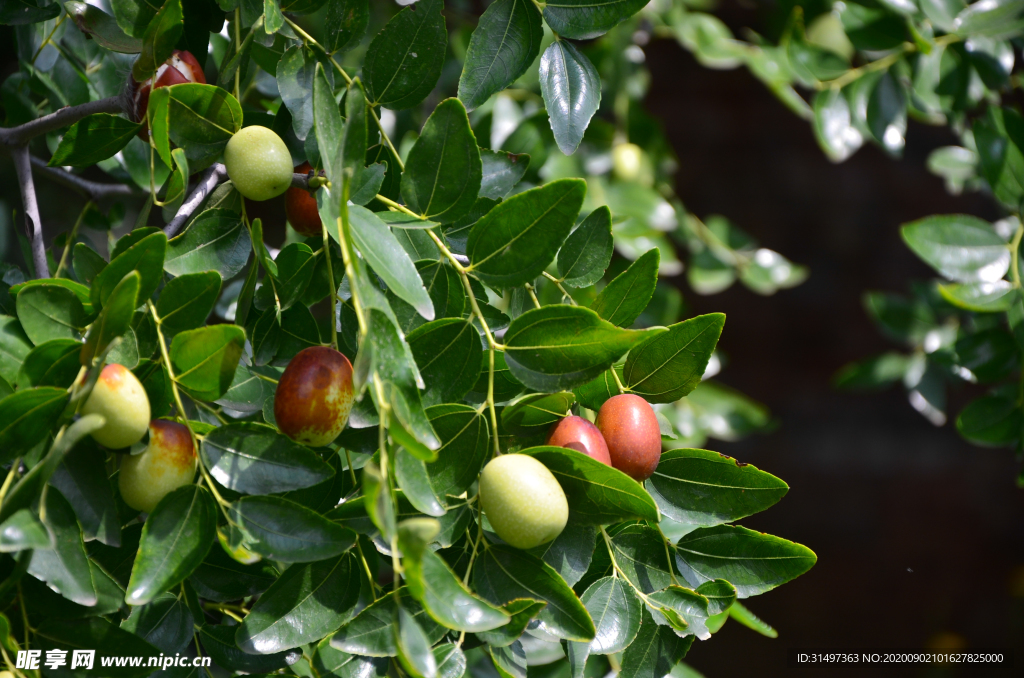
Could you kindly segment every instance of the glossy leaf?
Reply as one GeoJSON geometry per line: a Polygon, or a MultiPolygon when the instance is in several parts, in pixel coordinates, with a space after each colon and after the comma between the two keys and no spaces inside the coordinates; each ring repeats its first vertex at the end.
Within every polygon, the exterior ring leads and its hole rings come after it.
{"type": "Polygon", "coordinates": [[[184,599],[178,597],[170,593],[164,593],[146,605],[133,607],[129,616],[121,623],[120,628],[133,634],[151,644],[165,654],[173,654],[183,651],[192,639],[195,620],[184,599]]]}
{"type": "Polygon", "coordinates": [[[370,44],[363,65],[363,78],[368,98],[373,106],[380,105],[397,110],[413,107],[422,101],[434,87],[442,71],[447,41],[447,33],[442,13],[443,0],[423,0],[414,7],[407,7],[394,16],[370,44]]]}
{"type": "Polygon", "coordinates": [[[141,54],[132,67],[132,76],[136,82],[143,82],[152,76],[163,62],[170,57],[183,29],[183,17],[181,0],[166,0],[149,23],[145,31],[141,36],[142,40],[141,54]]]}
{"type": "Polygon", "coordinates": [[[283,562],[313,562],[337,556],[351,547],[354,542],[354,534],[345,528],[294,502],[278,497],[261,496],[257,497],[245,497],[232,503],[228,513],[237,524],[237,528],[233,528],[249,549],[269,558],[283,562]]]}
{"type": "Polygon", "coordinates": [[[540,62],[540,81],[541,91],[556,143],[563,154],[570,155],[576,151],[593,116],[599,108],[601,99],[601,80],[597,70],[587,57],[572,43],[558,39],[545,50],[540,62]]]}
{"type": "Polygon", "coordinates": [[[142,48],[141,40],[131,37],[121,30],[114,18],[102,10],[85,2],[69,1],[63,3],[68,15],[82,32],[88,34],[101,46],[114,52],[127,53],[139,53],[142,48]]]}
{"type": "Polygon", "coordinates": [[[16,383],[21,365],[34,346],[25,333],[18,319],[10,316],[0,315],[0,377],[12,384],[16,383]]]}
{"type": "Polygon", "coordinates": [[[901,235],[908,246],[922,259],[947,278],[962,283],[998,281],[1004,276],[1010,266],[1010,253],[1003,239],[999,237],[988,223],[976,217],[964,215],[944,215],[928,217],[901,227],[901,235]]]}
{"type": "Polygon", "coordinates": [[[628,584],[620,578],[604,577],[593,584],[581,595],[581,600],[593,619],[597,630],[594,638],[589,644],[589,654],[612,654],[623,651],[632,643],[640,628],[642,606],[628,584]]]}
{"type": "Polygon", "coordinates": [[[514,154],[502,151],[493,151],[485,149],[479,149],[482,163],[482,174],[479,198],[485,198],[495,200],[503,199],[510,193],[524,176],[530,164],[530,156],[526,154],[514,154]]]}
{"type": "Polygon", "coordinates": [[[98,595],[83,541],[82,533],[71,506],[60,492],[51,488],[45,494],[45,524],[53,536],[53,549],[32,551],[27,573],[46,583],[65,598],[80,605],[93,607],[98,601],[98,595]]]}
{"type": "Polygon", "coordinates": [[[210,550],[205,559],[190,575],[189,582],[201,597],[216,602],[227,602],[263,593],[277,580],[279,573],[272,565],[265,561],[247,564],[240,563],[218,546],[210,550]]]}
{"type": "Polygon", "coordinates": [[[141,125],[117,116],[105,113],[96,113],[76,122],[63,136],[57,149],[47,165],[53,167],[65,166],[86,167],[96,164],[116,154],[132,139],[139,130],[141,125]]]}
{"type": "Polygon", "coordinates": [[[212,497],[205,488],[188,484],[172,492],[163,498],[146,521],[136,558],[126,592],[126,601],[131,605],[143,605],[150,602],[159,594],[184,580],[203,560],[215,540],[216,524],[216,507],[212,497]]]}
{"type": "Polygon", "coordinates": [[[139,297],[140,277],[138,271],[130,271],[113,290],[99,316],[90,326],[80,353],[81,365],[89,366],[96,357],[104,354],[113,341],[127,332],[132,321],[139,297]]]}
{"type": "MultiPolygon", "coordinates": [[[[86,648],[95,650],[97,656],[132,656],[145,658],[159,656],[159,650],[137,636],[116,626],[102,617],[92,617],[82,620],[47,619],[36,628],[36,635],[38,646],[45,650],[52,649],[61,649],[68,653],[65,657],[71,657],[72,651],[86,648]]],[[[141,678],[152,673],[152,667],[147,667],[144,660],[141,666],[105,667],[104,672],[111,678],[141,678]]]]}
{"type": "Polygon", "coordinates": [[[467,249],[473,272],[486,283],[502,287],[512,287],[528,282],[540,274],[553,258],[555,249],[562,244],[572,227],[582,205],[586,189],[585,183],[578,179],[561,179],[516,195],[498,205],[479,220],[470,232],[467,249]]]}
{"type": "Polygon", "coordinates": [[[140,277],[138,295],[133,308],[137,307],[154,293],[161,282],[163,266],[168,243],[166,236],[161,231],[146,236],[118,255],[97,275],[91,288],[91,299],[94,306],[98,308],[106,305],[115,287],[133,270],[138,271],[140,277]]]}
{"type": "Polygon", "coordinates": [[[605,205],[592,212],[569,236],[559,251],[557,261],[558,269],[564,285],[576,288],[588,287],[601,279],[611,260],[613,248],[611,212],[605,205]]]}
{"type": "Polygon", "coordinates": [[[668,331],[654,336],[630,351],[623,372],[625,383],[629,390],[651,403],[670,403],[688,395],[700,382],[720,336],[725,322],[725,315],[716,313],[699,316],[668,327],[668,331]]]}
{"type": "Polygon", "coordinates": [[[501,678],[527,678],[527,655],[520,641],[516,640],[508,646],[494,647],[489,647],[488,652],[493,662],[498,674],[501,678]]]}
{"type": "Polygon", "coordinates": [[[0,458],[6,463],[23,454],[45,439],[63,412],[69,397],[66,389],[50,387],[37,387],[29,389],[22,389],[0,400],[0,458]]]}
{"type": "Polygon", "coordinates": [[[505,334],[505,358],[513,376],[531,388],[546,391],[577,387],[589,381],[608,368],[622,355],[639,342],[661,331],[657,329],[638,331],[621,329],[602,319],[592,310],[577,306],[556,305],[528,311],[514,320],[505,334]]]}
{"type": "Polygon", "coordinates": [[[15,512],[0,524],[0,552],[7,553],[20,551],[28,549],[41,550],[50,549],[54,547],[53,537],[47,528],[31,510],[23,508],[15,512]]]}
{"type": "Polygon", "coordinates": [[[552,425],[568,414],[574,402],[573,393],[561,392],[552,394],[538,393],[527,394],[510,403],[501,410],[501,427],[512,434],[525,436],[546,434],[552,425]]]}
{"type": "Polygon", "coordinates": [[[647,4],[644,0],[560,0],[545,4],[544,17],[551,29],[561,36],[576,39],[590,39],[605,33],[619,23],[637,12],[647,4]]]}
{"type": "Polygon", "coordinates": [[[200,449],[204,464],[213,478],[229,489],[247,494],[273,494],[312,486],[331,477],[333,470],[312,451],[294,442],[271,427],[254,423],[236,423],[218,427],[204,437],[200,449]]]}
{"type": "Polygon", "coordinates": [[[575,586],[586,574],[591,565],[598,531],[594,526],[578,520],[571,514],[570,520],[560,534],[548,544],[538,548],[535,552],[543,551],[542,559],[549,565],[571,586],[575,586]]]}
{"type": "Polygon", "coordinates": [[[620,327],[628,327],[638,318],[653,297],[656,285],[660,259],[660,252],[656,249],[652,249],[642,255],[606,286],[591,304],[590,308],[603,318],[620,327]]]}
{"type": "Polygon", "coordinates": [[[442,444],[437,451],[437,460],[427,466],[432,485],[439,495],[458,495],[466,491],[476,479],[488,454],[490,443],[490,434],[486,419],[472,407],[460,404],[443,404],[428,408],[427,415],[442,444]]]}
{"type": "MultiPolygon", "coordinates": [[[[468,590],[439,556],[430,550],[424,550],[417,555],[406,559],[406,574],[410,591],[434,620],[446,627],[456,630],[470,632],[487,631],[506,624],[510,616],[500,609],[476,597],[468,590]]],[[[411,555],[407,547],[405,551],[407,556],[411,555]]]]}
{"type": "Polygon", "coordinates": [[[369,0],[335,0],[327,3],[327,9],[324,16],[326,41],[324,44],[331,53],[344,52],[356,46],[362,39],[366,32],[369,21],[369,0]]]}
{"type": "Polygon", "coordinates": [[[245,337],[243,328],[232,325],[213,325],[176,334],[169,350],[177,383],[197,399],[210,401],[215,400],[223,396],[230,386],[243,349],[245,337]]]}
{"type": "Polygon", "coordinates": [[[384,678],[387,674],[390,663],[389,659],[361,656],[347,653],[332,647],[329,637],[323,639],[317,646],[312,662],[315,669],[322,678],[384,678]]]}
{"type": "Polygon", "coordinates": [[[343,626],[330,641],[331,647],[348,653],[371,657],[397,657],[398,651],[394,630],[399,604],[422,629],[430,640],[437,641],[444,635],[444,628],[434,623],[419,604],[412,598],[407,589],[400,589],[396,592],[392,591],[365,608],[352,620],[343,626]]]}
{"type": "Polygon", "coordinates": [[[45,342],[56,339],[78,339],[80,330],[85,324],[85,313],[81,303],[75,293],[65,288],[54,285],[33,285],[22,289],[17,296],[17,313],[23,329],[31,341],[37,346],[45,342]]]}
{"type": "Polygon", "coordinates": [[[218,208],[201,212],[183,233],[169,241],[167,256],[164,267],[168,273],[177,276],[215,271],[226,280],[238,274],[246,264],[251,246],[249,233],[236,212],[226,209],[218,208]]]}
{"type": "Polygon", "coordinates": [[[541,14],[529,0],[497,0],[484,11],[471,37],[459,83],[459,97],[465,104],[468,110],[476,109],[488,100],[490,96],[508,87],[527,71],[539,53],[541,41],[543,37],[541,14]]]}
{"type": "Polygon", "coordinates": [[[244,652],[236,644],[235,637],[238,626],[206,624],[198,628],[195,634],[205,653],[211,657],[217,666],[229,666],[234,669],[248,673],[258,673],[271,672],[284,668],[298,659],[299,653],[295,651],[286,651],[265,655],[255,655],[244,652]]]}
{"type": "Polygon", "coordinates": [[[481,372],[483,353],[479,335],[471,323],[463,319],[445,318],[428,323],[414,330],[407,338],[427,389],[420,396],[425,407],[448,402],[458,402],[473,388],[481,372]]]}
{"type": "Polygon", "coordinates": [[[693,641],[692,637],[684,639],[677,636],[669,627],[657,625],[645,607],[642,611],[642,622],[636,638],[624,652],[622,658],[621,665],[623,674],[640,678],[659,678],[665,676],[686,654],[693,641]]]}
{"type": "Polygon", "coordinates": [[[65,456],[51,478],[50,483],[59,490],[72,506],[82,528],[84,538],[88,541],[95,539],[105,544],[116,547],[120,545],[121,527],[115,501],[105,468],[106,454],[94,443],[80,443],[65,456]]]}
{"type": "Polygon", "coordinates": [[[663,537],[657,529],[641,524],[634,524],[626,527],[612,535],[612,546],[616,561],[627,579],[637,588],[645,593],[651,593],[676,583],[673,570],[663,537]]]}

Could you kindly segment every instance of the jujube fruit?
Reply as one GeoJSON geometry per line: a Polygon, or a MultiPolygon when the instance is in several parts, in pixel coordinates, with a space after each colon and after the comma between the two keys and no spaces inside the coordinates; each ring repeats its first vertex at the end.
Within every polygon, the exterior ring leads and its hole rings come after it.
{"type": "MultiPolygon", "coordinates": [[[[133,77],[129,76],[129,94],[131,98],[130,118],[136,123],[145,120],[150,94],[153,89],[180,84],[191,83],[206,84],[205,75],[201,66],[196,59],[190,52],[182,50],[174,50],[171,57],[159,66],[155,74],[148,79],[141,83],[136,82],[133,77]]],[[[142,128],[138,134],[144,141],[148,141],[150,134],[148,125],[142,128]]]]}
{"type": "Polygon", "coordinates": [[[351,362],[344,355],[330,347],[317,346],[303,349],[290,361],[277,386],[274,404],[274,414],[278,428],[296,442],[315,447],[329,445],[346,426],[354,399],[351,362]]]}
{"type": "Polygon", "coordinates": [[[552,541],[563,531],[568,519],[568,503],[563,490],[551,472],[538,460],[530,456],[519,454],[505,454],[490,461],[479,475],[479,493],[481,506],[496,534],[509,545],[522,549],[528,549],[552,541]]]}
{"type": "Polygon", "coordinates": [[[149,425],[150,435],[148,447],[141,454],[124,456],[120,466],[119,487],[121,496],[131,508],[150,514],[164,496],[178,488],[192,482],[197,468],[197,456],[187,427],[179,423],[163,420],[153,420],[149,425]]]}
{"type": "Polygon", "coordinates": [[[635,144],[631,143],[621,143],[614,146],[612,153],[613,163],[613,169],[617,178],[626,181],[632,181],[638,178],[641,172],[643,159],[643,152],[641,148],[635,144]]]}
{"type": "Polygon", "coordinates": [[[82,408],[82,414],[101,414],[107,422],[91,434],[95,441],[108,448],[117,449],[128,447],[140,441],[148,429],[150,418],[150,406],[146,392],[142,385],[132,372],[120,364],[108,364],[103,368],[91,393],[82,408]]]}
{"type": "MultiPolygon", "coordinates": [[[[306,236],[317,236],[322,234],[322,222],[318,212],[317,202],[314,196],[308,191],[302,188],[292,186],[285,194],[285,204],[288,221],[297,232],[306,236]]],[[[295,173],[307,174],[313,167],[307,162],[294,168],[295,173]]]]}
{"type": "Polygon", "coordinates": [[[553,425],[546,442],[547,445],[573,449],[583,453],[607,465],[611,465],[608,447],[601,433],[593,423],[579,416],[572,415],[564,418],[553,425]]]}
{"type": "Polygon", "coordinates": [[[660,460],[662,449],[660,428],[653,409],[643,398],[632,394],[621,394],[608,399],[600,408],[597,419],[597,426],[607,444],[612,466],[641,482],[653,474],[660,460]]]}
{"type": "Polygon", "coordinates": [[[224,161],[228,175],[235,187],[243,196],[252,200],[261,201],[269,200],[282,194],[290,187],[293,174],[293,166],[290,152],[282,139],[273,131],[265,127],[253,125],[241,129],[231,137],[224,150],[224,161]]]}

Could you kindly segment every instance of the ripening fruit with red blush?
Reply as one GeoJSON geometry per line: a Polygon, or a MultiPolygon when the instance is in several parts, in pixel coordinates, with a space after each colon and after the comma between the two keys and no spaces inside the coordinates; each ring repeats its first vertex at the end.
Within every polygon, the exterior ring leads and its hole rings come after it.
{"type": "MultiPolygon", "coordinates": [[[[297,232],[306,236],[317,236],[322,234],[322,222],[318,212],[317,201],[313,194],[302,188],[293,186],[285,192],[285,204],[288,221],[297,232]]],[[[294,168],[294,173],[307,174],[312,170],[310,163],[306,162],[294,168]]]]}
{"type": "Polygon", "coordinates": [[[660,429],[654,410],[643,398],[632,394],[621,394],[608,399],[600,408],[597,419],[597,425],[607,445],[612,466],[641,482],[653,474],[659,463],[662,450],[662,443],[660,429]]]}
{"type": "Polygon", "coordinates": [[[329,445],[345,428],[354,400],[351,363],[344,355],[330,347],[317,346],[302,350],[290,361],[277,386],[274,404],[274,414],[278,428],[298,443],[315,447],[329,445]]]}
{"type": "MultiPolygon", "coordinates": [[[[148,106],[148,102],[152,89],[180,84],[191,83],[206,84],[205,75],[202,68],[196,59],[190,52],[182,50],[174,50],[171,57],[161,65],[153,76],[141,83],[136,82],[133,77],[129,76],[129,91],[132,107],[130,116],[134,122],[139,122],[145,119],[148,106]]],[[[144,125],[138,136],[145,141],[149,140],[150,132],[148,126],[144,125]]]]}
{"type": "Polygon", "coordinates": [[[593,423],[581,417],[573,415],[562,419],[553,426],[546,441],[546,445],[561,447],[577,450],[607,465],[611,465],[608,447],[605,440],[600,431],[593,423]]]}
{"type": "Polygon", "coordinates": [[[197,456],[188,429],[182,424],[165,420],[153,420],[149,426],[150,434],[148,447],[141,454],[124,456],[121,463],[118,483],[121,496],[130,507],[149,514],[165,496],[177,488],[192,482],[197,468],[197,456]]]}

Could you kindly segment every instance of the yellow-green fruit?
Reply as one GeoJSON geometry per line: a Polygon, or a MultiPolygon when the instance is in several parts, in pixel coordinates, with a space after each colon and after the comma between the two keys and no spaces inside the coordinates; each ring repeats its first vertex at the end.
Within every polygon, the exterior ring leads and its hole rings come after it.
{"type": "Polygon", "coordinates": [[[153,420],[150,425],[150,437],[148,446],[141,454],[124,456],[121,464],[119,478],[119,489],[122,497],[131,508],[147,513],[152,512],[161,499],[174,490],[192,482],[197,468],[197,458],[188,429],[184,425],[164,420],[153,420]]]}
{"type": "Polygon", "coordinates": [[[148,429],[150,417],[150,405],[145,391],[142,385],[131,371],[119,364],[109,364],[104,367],[91,394],[82,408],[82,414],[100,414],[106,419],[105,425],[91,434],[95,441],[106,447],[116,449],[128,447],[140,441],[148,429]]]}
{"type": "Polygon", "coordinates": [[[563,530],[568,519],[568,503],[562,488],[549,470],[535,458],[520,454],[507,454],[495,458],[487,464],[480,475],[479,488],[481,505],[491,525],[502,540],[516,548],[529,549],[555,539],[563,530]]]}
{"type": "Polygon", "coordinates": [[[641,148],[635,144],[629,143],[620,143],[615,146],[612,153],[613,159],[613,167],[616,177],[625,181],[629,181],[637,179],[640,175],[642,168],[642,163],[643,153],[641,148]]]}
{"type": "Polygon", "coordinates": [[[293,173],[293,164],[290,152],[280,137],[273,131],[267,128],[253,125],[242,129],[231,137],[224,151],[224,160],[228,175],[235,187],[244,197],[257,201],[269,200],[282,194],[290,187],[293,173]]]}

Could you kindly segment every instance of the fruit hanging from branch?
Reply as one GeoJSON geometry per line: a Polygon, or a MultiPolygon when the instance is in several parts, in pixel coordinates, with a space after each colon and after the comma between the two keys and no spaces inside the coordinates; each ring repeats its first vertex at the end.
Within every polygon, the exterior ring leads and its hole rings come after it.
{"type": "Polygon", "coordinates": [[[291,185],[293,170],[291,155],[283,140],[273,131],[265,127],[254,125],[242,129],[233,135],[226,145],[224,152],[224,162],[228,175],[235,187],[244,197],[257,201],[269,200],[283,194],[291,185]]]}
{"type": "MultiPolygon", "coordinates": [[[[305,236],[317,236],[322,234],[322,223],[318,210],[316,198],[311,192],[300,187],[293,186],[285,192],[285,207],[288,221],[297,232],[305,236]]],[[[308,162],[304,163],[294,168],[294,173],[307,174],[313,169],[308,162]]]]}
{"type": "Polygon", "coordinates": [[[643,398],[633,394],[621,394],[608,399],[600,408],[597,419],[597,426],[607,444],[612,466],[641,482],[650,477],[658,466],[662,450],[662,442],[659,424],[653,409],[643,398]]]}
{"type": "Polygon", "coordinates": [[[577,450],[607,465],[611,465],[608,447],[605,440],[600,431],[593,423],[579,416],[571,415],[562,419],[553,426],[545,444],[577,450]]]}
{"type": "Polygon", "coordinates": [[[92,392],[82,408],[82,414],[101,414],[106,420],[105,425],[92,433],[92,437],[103,446],[113,449],[127,448],[141,440],[149,428],[150,414],[150,404],[146,393],[142,385],[132,372],[120,364],[108,364],[103,368],[92,392]]]}
{"type": "Polygon", "coordinates": [[[151,513],[161,499],[175,489],[192,482],[197,468],[197,456],[187,427],[179,423],[163,420],[154,420],[149,425],[150,434],[148,447],[140,454],[122,456],[118,483],[121,496],[131,508],[147,513],[151,513]]]}
{"type": "Polygon", "coordinates": [[[354,398],[351,363],[343,354],[333,348],[319,346],[303,349],[290,361],[277,386],[274,403],[274,413],[278,428],[297,442],[315,447],[327,445],[334,441],[346,426],[354,398]]]}
{"type": "Polygon", "coordinates": [[[495,458],[486,465],[480,475],[479,486],[481,506],[491,525],[502,540],[516,548],[529,549],[553,540],[562,532],[568,520],[568,503],[563,490],[551,472],[538,460],[530,456],[519,454],[506,454],[495,458]]]}
{"type": "MultiPolygon", "coordinates": [[[[192,83],[206,84],[205,74],[197,60],[190,52],[176,49],[171,56],[159,67],[154,75],[139,84],[133,76],[129,76],[127,94],[130,98],[129,117],[135,122],[145,121],[150,95],[153,89],[181,84],[192,83]]],[[[150,135],[149,127],[145,124],[139,132],[139,137],[148,142],[150,135]]]]}

